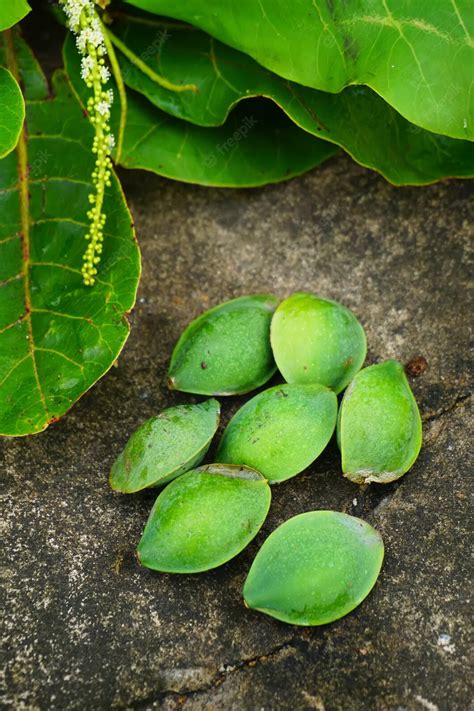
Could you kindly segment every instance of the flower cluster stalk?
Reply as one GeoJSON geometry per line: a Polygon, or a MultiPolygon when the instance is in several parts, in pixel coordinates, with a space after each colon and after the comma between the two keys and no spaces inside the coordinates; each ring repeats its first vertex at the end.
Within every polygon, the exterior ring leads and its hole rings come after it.
{"type": "Polygon", "coordinates": [[[60,0],[66,15],[69,29],[76,35],[76,44],[81,56],[81,77],[92,92],[87,103],[88,114],[95,131],[92,150],[96,157],[92,178],[94,189],[89,196],[90,208],[87,214],[90,223],[86,239],[88,243],[83,259],[82,273],[84,282],[88,286],[94,285],[103,245],[103,232],[106,219],[103,209],[105,189],[111,185],[111,160],[110,155],[114,146],[114,138],[110,128],[110,111],[113,98],[113,90],[104,88],[111,76],[105,61],[106,49],[102,24],[96,12],[93,0],[60,0]]]}

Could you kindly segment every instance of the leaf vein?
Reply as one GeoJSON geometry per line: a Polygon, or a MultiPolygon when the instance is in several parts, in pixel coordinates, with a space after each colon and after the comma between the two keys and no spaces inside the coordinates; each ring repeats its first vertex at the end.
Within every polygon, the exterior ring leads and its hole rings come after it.
{"type": "MultiPolygon", "coordinates": [[[[19,183],[19,194],[22,248],[23,254],[23,271],[24,295],[26,318],[28,333],[28,347],[31,358],[35,380],[39,396],[45,415],[49,418],[49,414],[39,376],[35,355],[33,333],[31,319],[31,303],[29,266],[30,262],[29,223],[29,199],[28,176],[28,163],[26,129],[23,125],[16,150],[17,156],[19,183]]],[[[20,78],[11,31],[6,31],[6,47],[7,63],[12,74],[20,84],[20,78]]]]}

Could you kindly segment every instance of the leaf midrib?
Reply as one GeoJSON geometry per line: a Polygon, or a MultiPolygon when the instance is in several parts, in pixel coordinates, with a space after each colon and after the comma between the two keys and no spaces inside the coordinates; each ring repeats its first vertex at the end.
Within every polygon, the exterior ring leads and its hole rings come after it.
{"type": "MultiPolygon", "coordinates": [[[[27,132],[25,120],[16,149],[18,170],[18,183],[20,214],[20,224],[21,228],[20,237],[22,246],[23,266],[22,275],[24,287],[25,317],[28,334],[28,348],[32,363],[33,371],[40,400],[46,417],[49,417],[44,394],[40,382],[36,360],[31,314],[32,307],[30,285],[30,233],[28,175],[27,132]]],[[[6,59],[8,68],[13,76],[19,84],[21,80],[13,42],[12,31],[8,29],[5,33],[6,59]]]]}

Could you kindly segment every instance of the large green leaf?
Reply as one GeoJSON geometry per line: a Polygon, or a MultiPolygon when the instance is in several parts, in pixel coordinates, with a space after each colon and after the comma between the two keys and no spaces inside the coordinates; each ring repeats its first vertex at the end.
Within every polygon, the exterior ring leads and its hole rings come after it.
{"type": "Polygon", "coordinates": [[[0,158],[2,158],[10,152],[14,148],[17,143],[23,123],[25,114],[24,100],[17,82],[8,69],[0,66],[0,158]]]}
{"type": "Polygon", "coordinates": [[[92,191],[91,174],[95,160],[91,152],[92,130],[62,74],[57,74],[54,83],[56,98],[50,99],[40,88],[46,86],[44,78],[34,72],[35,62],[21,41],[7,33],[8,63],[15,77],[20,75],[25,83],[25,94],[37,97],[27,101],[26,129],[22,132],[16,150],[0,161],[0,434],[21,435],[40,431],[57,419],[113,364],[127,337],[129,328],[125,315],[133,306],[140,270],[139,254],[128,210],[117,178],[113,176],[111,188],[107,190],[104,209],[107,215],[103,255],[96,285],[91,288],[83,285],[81,271],[87,225],[88,194],[92,191]]]}
{"type": "Polygon", "coordinates": [[[2,0],[0,7],[0,31],[4,30],[11,27],[22,19],[26,15],[30,12],[31,8],[26,0],[2,0]]]}
{"type": "Polygon", "coordinates": [[[373,89],[410,121],[431,131],[463,139],[474,140],[474,92],[472,88],[472,69],[474,65],[474,14],[471,0],[328,0],[294,0],[287,2],[266,0],[126,0],[131,4],[148,11],[187,21],[205,30],[225,43],[243,51],[279,75],[307,86],[330,92],[338,92],[350,84],[365,84],[373,89]]]}
{"type": "Polygon", "coordinates": [[[321,138],[338,144],[361,164],[379,171],[394,184],[426,184],[444,177],[470,177],[474,175],[474,143],[454,139],[427,131],[411,124],[374,92],[366,87],[349,87],[337,95],[308,88],[281,78],[264,68],[248,56],[221,43],[189,25],[168,29],[166,22],[121,14],[111,28],[112,37],[119,47],[118,57],[125,83],[147,97],[154,105],[175,116],[205,126],[215,126],[224,123],[232,107],[241,99],[259,95],[271,98],[302,128],[321,138]],[[196,84],[198,91],[173,92],[163,87],[152,76],[157,72],[175,83],[196,84]],[[142,70],[142,62],[152,71],[149,75],[142,70]]]}
{"type": "MultiPolygon", "coordinates": [[[[265,101],[254,104],[241,104],[231,113],[224,125],[216,128],[205,128],[173,117],[157,108],[135,92],[129,91],[127,118],[120,164],[128,168],[142,168],[176,180],[223,187],[251,187],[284,180],[300,174],[316,166],[336,152],[336,148],[325,141],[319,140],[296,126],[271,102],[265,101]]],[[[67,36],[64,48],[64,62],[70,81],[79,97],[84,100],[84,85],[80,78],[79,60],[73,40],[67,36]]],[[[112,124],[117,134],[120,107],[118,99],[113,103],[112,124]]]]}
{"type": "Polygon", "coordinates": [[[318,165],[336,152],[335,147],[302,131],[269,102],[245,106],[241,104],[230,115],[224,126],[213,129],[200,127],[171,117],[142,100],[133,98],[130,101],[121,165],[130,168],[143,168],[176,180],[220,187],[252,187],[285,180],[305,172],[318,165]]]}

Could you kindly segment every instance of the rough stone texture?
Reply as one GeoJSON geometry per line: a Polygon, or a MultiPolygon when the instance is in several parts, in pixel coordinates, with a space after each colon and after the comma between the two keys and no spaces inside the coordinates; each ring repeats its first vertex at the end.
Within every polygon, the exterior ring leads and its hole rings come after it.
{"type": "MultiPolygon", "coordinates": [[[[165,182],[147,174],[123,173],[143,252],[143,276],[131,336],[116,367],[58,423],[39,436],[0,442],[4,500],[6,666],[5,709],[229,709],[239,711],[288,709],[404,711],[467,711],[470,701],[467,614],[470,589],[468,570],[469,383],[468,310],[467,304],[470,190],[468,183],[454,182],[421,189],[396,189],[342,157],[290,183],[251,191],[212,190],[165,182]],[[274,503],[264,529],[246,551],[221,569],[196,576],[165,576],[140,568],[133,553],[155,496],[152,492],[123,497],[110,492],[107,483],[109,467],[135,426],[161,408],[188,398],[166,391],[165,376],[171,349],[186,322],[208,306],[241,293],[270,290],[283,296],[297,289],[310,289],[351,306],[367,328],[371,361],[395,356],[404,362],[423,355],[429,368],[412,382],[425,422],[425,445],[413,470],[398,483],[361,489],[340,476],[338,452],[333,443],[309,471],[274,489],[274,503]],[[368,599],[348,617],[324,628],[296,629],[242,607],[241,588],[250,563],[266,535],[290,515],[317,508],[333,508],[365,517],[380,529],[386,542],[386,560],[381,577],[368,599]]],[[[223,402],[224,422],[236,408],[239,399],[223,402]]]]}

